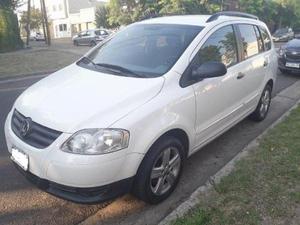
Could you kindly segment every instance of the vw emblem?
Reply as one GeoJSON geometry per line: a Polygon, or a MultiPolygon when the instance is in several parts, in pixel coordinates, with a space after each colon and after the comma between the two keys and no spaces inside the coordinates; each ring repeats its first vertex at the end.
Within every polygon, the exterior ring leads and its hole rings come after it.
{"type": "Polygon", "coordinates": [[[25,137],[29,132],[31,130],[32,122],[31,118],[25,118],[21,123],[20,129],[20,133],[22,137],[25,137]]]}

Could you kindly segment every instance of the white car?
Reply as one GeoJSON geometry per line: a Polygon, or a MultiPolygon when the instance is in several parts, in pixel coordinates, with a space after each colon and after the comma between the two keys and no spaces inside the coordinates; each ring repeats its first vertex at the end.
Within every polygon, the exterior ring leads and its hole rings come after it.
{"type": "Polygon", "coordinates": [[[5,126],[6,142],[12,159],[18,169],[40,187],[52,194],[75,202],[92,203],[104,201],[131,192],[140,199],[153,204],[161,202],[169,196],[177,185],[185,160],[205,145],[248,116],[257,121],[263,120],[267,115],[271,100],[271,93],[276,79],[277,57],[267,26],[252,15],[232,12],[228,12],[207,16],[202,15],[162,17],[146,20],[132,24],[96,46],[77,62],[43,79],[32,86],[19,96],[8,115],[5,126]]]}

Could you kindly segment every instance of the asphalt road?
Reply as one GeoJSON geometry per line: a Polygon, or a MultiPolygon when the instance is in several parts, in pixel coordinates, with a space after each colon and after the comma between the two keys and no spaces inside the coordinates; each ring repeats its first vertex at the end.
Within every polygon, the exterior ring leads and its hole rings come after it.
{"type": "MultiPolygon", "coordinates": [[[[156,224],[172,210],[191,194],[198,186],[205,183],[208,178],[214,174],[240,151],[245,146],[288,109],[292,103],[289,99],[280,104],[273,104],[269,115],[265,121],[261,123],[255,123],[246,119],[226,133],[194,155],[188,160],[178,187],[174,193],[168,200],[157,206],[146,205],[129,195],[120,198],[108,203],[96,205],[81,205],[72,203],[59,199],[41,191],[27,181],[14,167],[9,158],[5,143],[3,129],[5,118],[18,95],[27,87],[42,78],[40,77],[35,77],[6,82],[0,81],[0,224],[58,224],[77,224],[83,221],[91,215],[95,215],[91,221],[101,224],[156,224]]],[[[274,93],[275,94],[289,86],[300,79],[300,75],[285,75],[279,74],[274,93]]]]}

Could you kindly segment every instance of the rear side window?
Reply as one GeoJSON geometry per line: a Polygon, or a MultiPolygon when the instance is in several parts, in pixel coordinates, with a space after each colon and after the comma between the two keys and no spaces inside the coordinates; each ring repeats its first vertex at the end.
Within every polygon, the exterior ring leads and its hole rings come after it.
{"type": "Polygon", "coordinates": [[[194,63],[194,65],[200,65],[206,62],[212,61],[216,61],[224,63],[227,67],[231,66],[237,63],[238,61],[237,46],[235,34],[232,26],[230,25],[219,29],[209,37],[205,43],[201,48],[196,56],[194,63]]]}
{"type": "Polygon", "coordinates": [[[238,26],[240,31],[242,44],[244,59],[246,59],[253,56],[258,54],[259,52],[259,48],[256,34],[253,25],[241,24],[239,25],[238,26]]]}
{"type": "Polygon", "coordinates": [[[271,49],[272,45],[271,43],[271,39],[266,29],[262,27],[260,27],[260,29],[261,33],[265,48],[265,51],[267,51],[271,49]]]}

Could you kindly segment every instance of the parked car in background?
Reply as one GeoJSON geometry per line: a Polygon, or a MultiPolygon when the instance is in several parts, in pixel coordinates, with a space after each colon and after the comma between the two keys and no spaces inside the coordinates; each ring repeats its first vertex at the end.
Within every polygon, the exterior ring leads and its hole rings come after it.
{"type": "Polygon", "coordinates": [[[44,34],[43,34],[39,32],[37,32],[34,37],[35,40],[38,41],[45,41],[45,37],[44,34]]]}
{"type": "Polygon", "coordinates": [[[279,55],[278,62],[279,70],[283,73],[298,72],[299,74],[300,70],[300,39],[295,39],[290,41],[284,45],[280,47],[279,51],[279,55]]]}
{"type": "Polygon", "coordinates": [[[272,37],[274,42],[282,42],[292,40],[294,37],[294,30],[293,32],[292,28],[281,28],[277,30],[276,30],[273,35],[272,37]]]}
{"type": "Polygon", "coordinates": [[[107,37],[109,36],[109,32],[107,30],[101,29],[90,29],[81,32],[74,36],[73,36],[72,40],[74,45],[78,46],[79,45],[84,45],[95,46],[98,42],[102,41],[107,37]]]}
{"type": "Polygon", "coordinates": [[[295,30],[294,28],[294,38],[299,39],[300,39],[300,28],[296,28],[295,30]]]}
{"type": "Polygon", "coordinates": [[[266,119],[271,101],[271,93],[276,81],[277,57],[267,26],[255,16],[236,12],[222,12],[211,16],[195,15],[162,17],[138,22],[130,25],[104,41],[104,45],[99,45],[76,62],[36,83],[19,96],[8,115],[5,125],[5,134],[8,148],[11,158],[21,172],[46,191],[65,199],[83,203],[94,203],[114,198],[131,191],[137,197],[151,204],[156,204],[167,198],[175,189],[183,169],[185,159],[248,116],[257,122],[266,119]]]}

